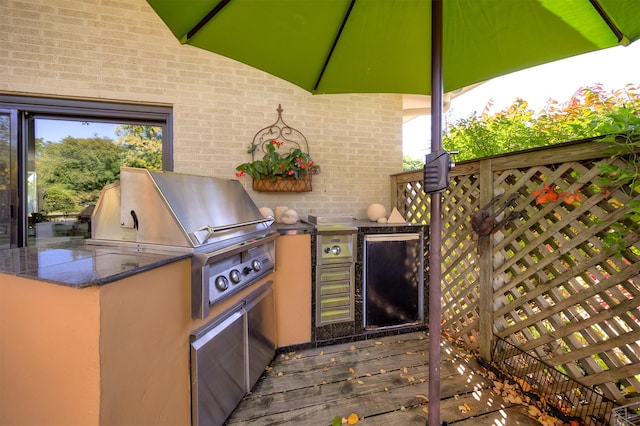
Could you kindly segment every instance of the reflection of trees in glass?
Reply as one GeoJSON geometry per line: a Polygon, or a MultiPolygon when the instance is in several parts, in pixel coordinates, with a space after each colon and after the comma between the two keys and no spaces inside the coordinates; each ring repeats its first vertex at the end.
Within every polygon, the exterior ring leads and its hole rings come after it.
{"type": "Polygon", "coordinates": [[[121,166],[140,167],[155,169],[162,169],[162,135],[160,127],[124,125],[117,128],[118,141],[114,141],[108,138],[74,138],[69,136],[58,142],[45,142],[38,140],[36,164],[39,198],[42,203],[39,210],[47,213],[56,212],[65,213],[78,212],[88,205],[96,202],[103,187],[118,180],[121,166]]]}
{"type": "Polygon", "coordinates": [[[6,191],[9,178],[10,168],[9,170],[10,162],[10,116],[7,114],[0,114],[0,191],[6,191]]]}
{"type": "Polygon", "coordinates": [[[155,170],[162,170],[162,128],[150,126],[122,125],[115,130],[118,137],[118,142],[123,149],[123,155],[122,164],[131,167],[145,168],[155,170]]]}

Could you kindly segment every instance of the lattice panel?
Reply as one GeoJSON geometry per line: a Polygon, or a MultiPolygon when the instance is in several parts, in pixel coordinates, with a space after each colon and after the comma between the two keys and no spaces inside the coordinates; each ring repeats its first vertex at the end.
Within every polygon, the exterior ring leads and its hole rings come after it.
{"type": "Polygon", "coordinates": [[[420,181],[411,181],[397,185],[397,206],[398,210],[405,218],[408,222],[417,223],[428,223],[429,219],[429,196],[422,191],[423,184],[421,179],[420,181]]]}
{"type": "Polygon", "coordinates": [[[501,242],[494,245],[494,256],[504,257],[504,262],[494,269],[494,277],[501,277],[500,285],[494,288],[494,327],[498,335],[511,341],[587,385],[597,385],[611,399],[624,399],[623,389],[638,389],[640,375],[634,377],[626,366],[634,365],[640,373],[640,310],[638,297],[640,288],[640,250],[638,224],[620,222],[630,198],[640,199],[637,194],[624,194],[620,189],[608,195],[593,184],[599,173],[594,161],[586,161],[502,172],[500,178],[504,182],[514,182],[511,191],[517,191],[520,197],[516,209],[521,212],[521,219],[513,224],[513,228],[501,242]],[[536,204],[533,192],[545,184],[554,183],[564,191],[580,190],[585,198],[577,205],[562,203],[536,204]],[[625,248],[617,255],[603,243],[613,224],[623,225],[626,235],[625,248]],[[606,376],[612,381],[602,381],[606,376]]]}
{"type": "Polygon", "coordinates": [[[478,206],[479,200],[479,192],[478,181],[475,176],[461,176],[453,178],[442,204],[443,218],[442,255],[443,262],[442,271],[442,328],[449,334],[465,341],[465,344],[473,346],[477,336],[478,304],[479,297],[478,270],[476,246],[469,218],[478,206]]]}
{"type": "MultiPolygon", "coordinates": [[[[491,236],[491,251],[493,298],[493,332],[588,386],[603,392],[608,398],[630,402],[640,398],[636,390],[640,390],[640,230],[637,222],[626,217],[630,200],[640,201],[640,195],[629,188],[602,190],[598,185],[598,162],[605,161],[623,164],[622,160],[595,156],[595,159],[523,167],[521,157],[517,168],[506,167],[492,172],[493,194],[502,194],[502,200],[515,196],[515,206],[506,211],[518,211],[519,217],[491,236]],[[537,204],[533,192],[542,189],[545,184],[556,184],[560,191],[580,191],[584,198],[574,205],[561,202],[537,204]],[[607,242],[613,232],[623,236],[620,247],[610,247],[607,242]]],[[[480,316],[480,256],[477,238],[471,228],[470,217],[480,204],[480,167],[469,167],[470,173],[453,176],[449,191],[443,194],[442,277],[442,330],[470,349],[478,348],[480,316]]],[[[401,177],[403,181],[397,184],[398,208],[409,221],[428,223],[429,197],[422,193],[422,172],[401,177]]],[[[537,151],[535,155],[543,155],[555,161],[563,156],[537,151]]],[[[541,161],[531,156],[532,163],[541,161]]]]}

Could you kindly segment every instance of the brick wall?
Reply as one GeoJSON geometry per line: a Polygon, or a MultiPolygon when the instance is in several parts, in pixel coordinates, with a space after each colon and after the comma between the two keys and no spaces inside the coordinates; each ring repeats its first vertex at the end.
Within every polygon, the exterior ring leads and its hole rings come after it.
{"type": "Polygon", "coordinates": [[[313,179],[313,192],[296,194],[254,193],[247,177],[245,185],[259,206],[287,205],[301,213],[345,213],[364,218],[368,204],[375,202],[390,204],[389,175],[401,171],[402,151],[402,101],[400,95],[312,95],[294,85],[260,71],[212,53],[180,44],[144,0],[1,0],[0,5],[0,92],[7,93],[162,104],[174,106],[174,169],[178,172],[233,178],[236,165],[251,159],[245,150],[258,130],[277,121],[277,105],[282,104],[284,122],[304,133],[308,140],[311,154],[323,171],[313,179]]]}

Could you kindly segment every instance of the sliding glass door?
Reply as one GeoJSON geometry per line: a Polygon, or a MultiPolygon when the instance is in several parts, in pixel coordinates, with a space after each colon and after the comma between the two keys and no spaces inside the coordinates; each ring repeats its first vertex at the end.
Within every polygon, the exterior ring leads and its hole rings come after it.
{"type": "Polygon", "coordinates": [[[159,170],[172,170],[171,124],[171,109],[166,107],[153,107],[58,100],[28,99],[32,103],[8,102],[0,94],[0,249],[89,238],[91,234],[91,214],[103,187],[118,180],[121,166],[159,170]]]}

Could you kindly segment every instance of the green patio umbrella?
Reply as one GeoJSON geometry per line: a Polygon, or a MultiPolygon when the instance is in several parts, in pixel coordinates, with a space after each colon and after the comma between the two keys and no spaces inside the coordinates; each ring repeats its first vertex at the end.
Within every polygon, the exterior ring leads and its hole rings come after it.
{"type": "MultiPolygon", "coordinates": [[[[431,157],[438,172],[447,176],[432,192],[430,247],[441,247],[441,221],[440,192],[446,189],[448,171],[442,169],[448,157],[442,149],[442,101],[444,93],[511,72],[560,59],[621,44],[626,45],[640,37],[640,0],[146,0],[180,41],[242,62],[288,81],[314,94],[353,93],[432,94],[432,120],[431,157]]],[[[439,339],[430,339],[429,425],[439,424],[439,339]]],[[[429,326],[432,336],[440,334],[440,285],[430,285],[430,303],[429,326]]],[[[432,250],[430,261],[430,283],[441,283],[441,259],[439,250],[432,250]]]]}
{"type": "MultiPolygon", "coordinates": [[[[282,78],[315,94],[346,93],[378,93],[431,94],[431,0],[147,0],[151,6],[181,42],[218,53],[282,78]]],[[[640,36],[640,3],[636,0],[444,0],[443,5],[443,50],[442,55],[444,92],[448,92],[510,72],[567,57],[632,41],[640,36]]]]}

